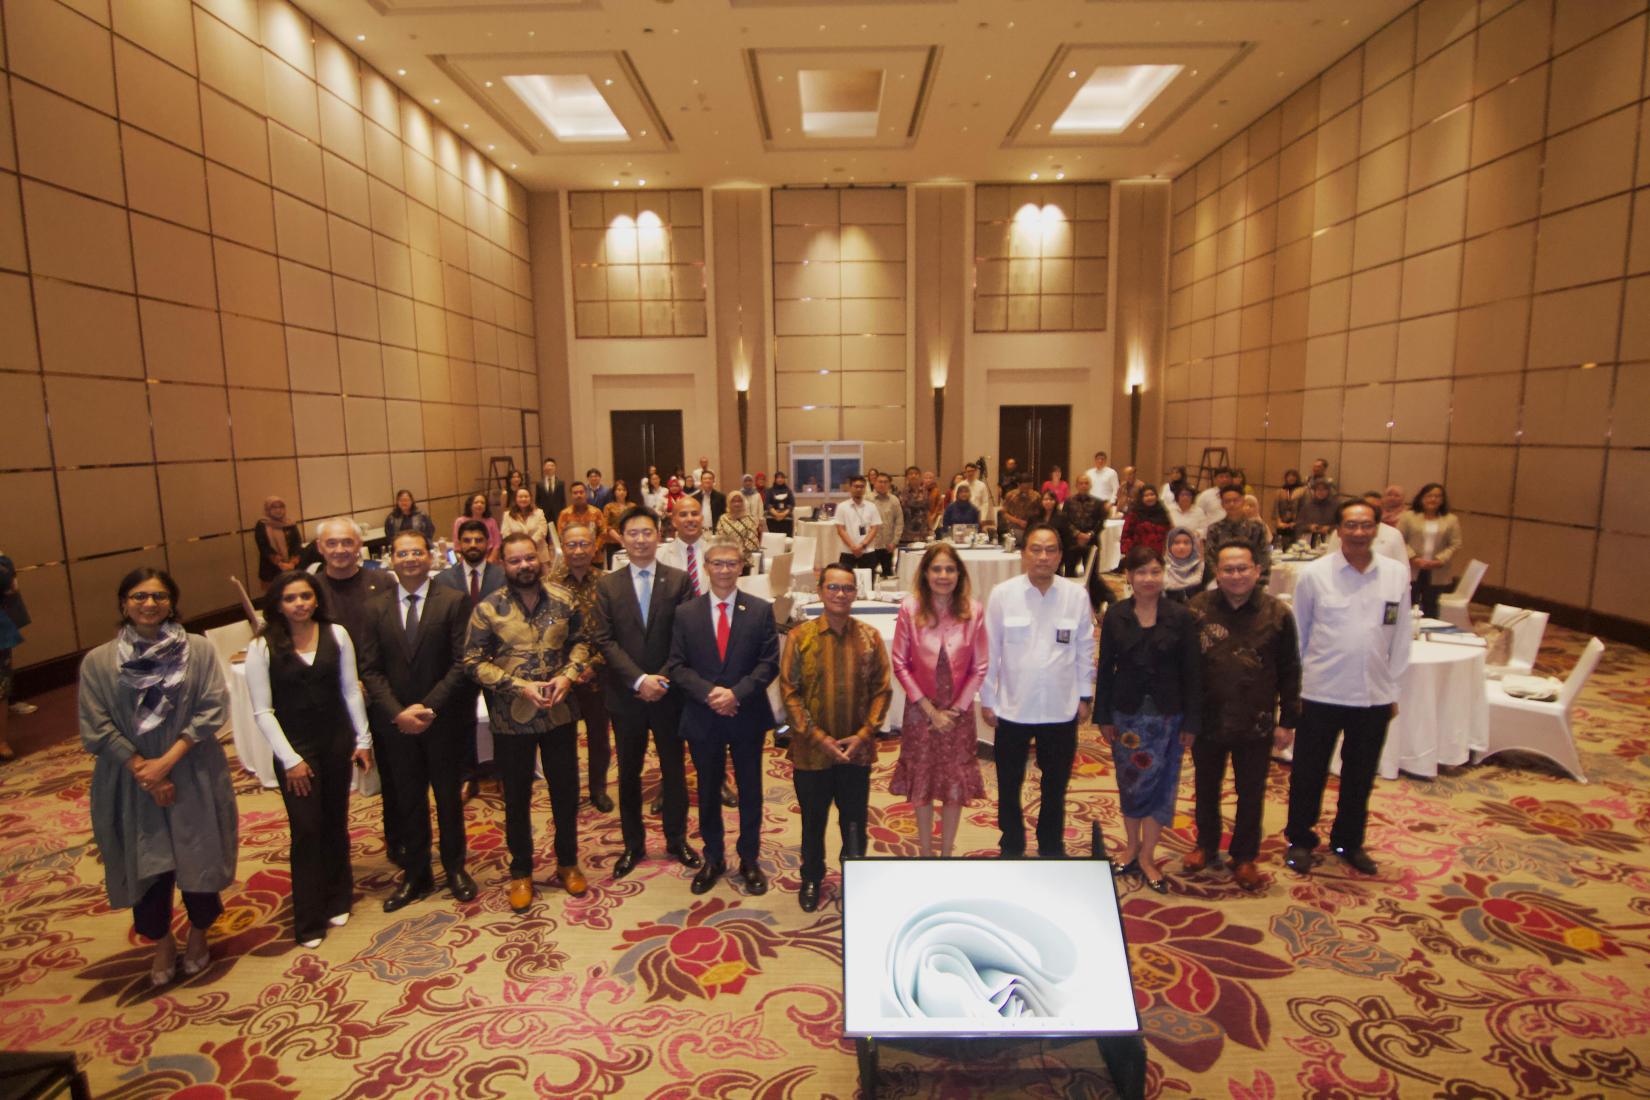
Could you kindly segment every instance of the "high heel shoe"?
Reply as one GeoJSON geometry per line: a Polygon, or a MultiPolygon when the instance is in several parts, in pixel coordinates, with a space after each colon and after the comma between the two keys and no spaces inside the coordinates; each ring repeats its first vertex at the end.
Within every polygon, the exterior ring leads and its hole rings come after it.
{"type": "Polygon", "coordinates": [[[158,951],[152,963],[149,978],[152,987],[159,988],[171,983],[175,977],[178,966],[178,955],[175,940],[173,940],[171,952],[158,951]]]}
{"type": "Polygon", "coordinates": [[[1143,870],[1140,873],[1147,887],[1160,895],[1168,893],[1168,886],[1166,878],[1160,871],[1157,878],[1153,879],[1145,876],[1143,870]]]}
{"type": "Polygon", "coordinates": [[[1140,869],[1137,858],[1131,860],[1116,869],[1116,877],[1137,876],[1141,874],[1140,869]]]}
{"type": "Polygon", "coordinates": [[[185,976],[192,977],[207,969],[211,962],[210,948],[204,933],[198,936],[192,931],[182,959],[182,970],[185,976]]]}

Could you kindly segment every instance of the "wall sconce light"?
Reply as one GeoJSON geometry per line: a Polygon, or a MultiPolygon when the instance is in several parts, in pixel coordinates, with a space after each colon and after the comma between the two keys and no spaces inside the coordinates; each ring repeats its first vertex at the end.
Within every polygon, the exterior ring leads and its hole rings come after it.
{"type": "Polygon", "coordinates": [[[748,436],[749,398],[748,379],[743,383],[736,382],[736,403],[739,441],[740,467],[741,474],[748,466],[747,458],[748,436]]]}
{"type": "Polygon", "coordinates": [[[936,453],[936,470],[943,470],[942,458],[943,448],[944,412],[945,386],[943,381],[933,386],[934,425],[936,453]]]}

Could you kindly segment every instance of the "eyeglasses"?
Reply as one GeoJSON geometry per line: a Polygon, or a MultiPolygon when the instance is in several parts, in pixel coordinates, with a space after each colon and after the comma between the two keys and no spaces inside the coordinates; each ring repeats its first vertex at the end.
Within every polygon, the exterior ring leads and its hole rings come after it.
{"type": "Polygon", "coordinates": [[[706,567],[711,569],[732,570],[741,568],[742,562],[739,560],[715,559],[717,560],[706,559],[706,567]]]}
{"type": "Polygon", "coordinates": [[[171,594],[164,592],[149,592],[139,591],[128,593],[126,598],[132,602],[141,603],[152,602],[156,604],[167,604],[171,602],[171,594]]]}
{"type": "Polygon", "coordinates": [[[824,592],[836,595],[853,594],[857,592],[857,586],[852,584],[840,583],[822,585],[824,592]]]}
{"type": "Polygon", "coordinates": [[[590,549],[594,544],[588,540],[563,540],[563,548],[567,550],[575,550],[590,549]]]}

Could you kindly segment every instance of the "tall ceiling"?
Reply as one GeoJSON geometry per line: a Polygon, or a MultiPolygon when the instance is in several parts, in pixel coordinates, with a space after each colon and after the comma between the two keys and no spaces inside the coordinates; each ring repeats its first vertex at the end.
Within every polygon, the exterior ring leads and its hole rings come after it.
{"type": "Polygon", "coordinates": [[[858,4],[821,0],[296,0],[309,14],[530,189],[908,182],[945,180],[1108,179],[1178,174],[1406,8],[1413,0],[893,0],[858,4]],[[1137,65],[1180,65],[1167,87],[1119,134],[1054,134],[1054,124],[1093,72],[1137,65]],[[558,140],[503,78],[512,75],[588,78],[625,131],[616,141],[558,140]]]}

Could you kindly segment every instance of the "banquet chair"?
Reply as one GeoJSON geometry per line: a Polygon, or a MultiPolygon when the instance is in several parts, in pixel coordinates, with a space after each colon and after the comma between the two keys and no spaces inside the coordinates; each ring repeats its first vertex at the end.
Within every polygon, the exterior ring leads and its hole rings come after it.
{"type": "Polygon", "coordinates": [[[768,532],[761,535],[761,546],[765,555],[769,560],[786,551],[788,536],[778,533],[768,532]]]}
{"type": "Polygon", "coordinates": [[[1505,669],[1506,673],[1527,675],[1531,673],[1539,651],[1539,647],[1549,620],[1548,612],[1530,611],[1504,604],[1496,604],[1493,609],[1490,621],[1492,626],[1500,627],[1520,614],[1526,616],[1512,626],[1513,640],[1511,657],[1505,669]]]}
{"type": "Polygon", "coordinates": [[[1439,602],[1440,618],[1464,630],[1470,631],[1472,627],[1469,604],[1488,569],[1488,564],[1474,558],[1468,564],[1454,592],[1442,595],[1439,602]]]}
{"type": "Polygon", "coordinates": [[[771,601],[773,597],[769,574],[752,574],[739,577],[736,585],[740,591],[762,599],[771,601]]]}
{"type": "Polygon", "coordinates": [[[769,579],[772,592],[777,596],[789,591],[792,577],[792,555],[789,551],[775,556],[770,561],[767,575],[769,579]]]}
{"type": "Polygon", "coordinates": [[[817,548],[817,539],[810,537],[798,537],[793,540],[790,589],[794,591],[813,591],[815,586],[813,573],[817,548]]]}
{"type": "Polygon", "coordinates": [[[1506,693],[1500,681],[1488,681],[1485,688],[1489,711],[1488,749],[1475,756],[1478,762],[1506,750],[1523,750],[1543,756],[1557,764],[1578,782],[1587,782],[1574,741],[1571,714],[1577,697],[1597,665],[1605,649],[1603,642],[1594,636],[1563,683],[1556,701],[1541,701],[1517,698],[1506,693]]]}
{"type": "Polygon", "coordinates": [[[245,649],[254,637],[252,624],[242,619],[220,627],[210,628],[203,633],[224,665],[226,670],[232,656],[245,649]]]}

